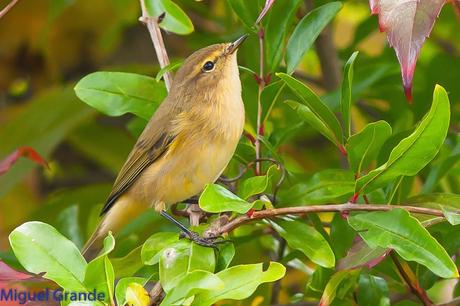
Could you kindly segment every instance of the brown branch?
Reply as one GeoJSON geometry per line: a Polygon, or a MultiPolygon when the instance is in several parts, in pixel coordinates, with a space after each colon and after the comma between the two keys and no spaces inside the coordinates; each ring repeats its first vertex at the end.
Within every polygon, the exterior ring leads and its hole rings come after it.
{"type": "MultiPolygon", "coordinates": [[[[169,65],[169,60],[160,29],[159,24],[164,16],[161,16],[157,18],[153,18],[147,11],[144,0],[140,0],[140,3],[142,11],[142,16],[138,19],[146,25],[151,37],[161,69],[169,65]]],[[[169,91],[171,87],[172,81],[172,74],[168,71],[163,76],[167,90],[169,91]]]]}
{"type": "Polygon", "coordinates": [[[400,274],[403,279],[406,283],[410,289],[420,300],[425,306],[434,306],[433,302],[429,299],[426,292],[420,285],[412,270],[411,270],[407,264],[403,266],[396,255],[391,251],[390,255],[400,274]]]}
{"type": "Polygon", "coordinates": [[[9,4],[5,6],[5,8],[0,11],[0,18],[1,18],[8,13],[11,9],[19,0],[12,0],[9,4]]]}
{"type": "Polygon", "coordinates": [[[376,204],[364,205],[360,205],[348,203],[343,204],[325,205],[310,205],[293,207],[289,207],[256,211],[251,214],[251,216],[245,215],[239,216],[220,228],[216,233],[217,236],[220,236],[231,231],[245,223],[268,218],[269,219],[280,215],[297,214],[319,213],[324,212],[331,212],[342,213],[352,211],[365,211],[369,212],[376,211],[389,211],[398,208],[405,210],[412,213],[430,215],[440,217],[444,216],[442,211],[435,209],[413,206],[389,205],[380,205],[376,204]]]}

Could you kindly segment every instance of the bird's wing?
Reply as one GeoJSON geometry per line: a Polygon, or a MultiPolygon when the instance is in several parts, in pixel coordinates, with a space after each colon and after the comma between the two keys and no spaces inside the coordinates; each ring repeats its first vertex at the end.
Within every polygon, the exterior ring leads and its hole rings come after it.
{"type": "MultiPolygon", "coordinates": [[[[166,115],[162,117],[159,113],[160,116],[155,116],[150,121],[129,155],[127,160],[120,171],[116,179],[111,192],[101,212],[101,215],[105,214],[114,204],[119,197],[130,188],[145,168],[147,167],[164,154],[175,137],[169,130],[171,116],[166,115]]],[[[161,110],[158,108],[157,112],[161,110]]]]}

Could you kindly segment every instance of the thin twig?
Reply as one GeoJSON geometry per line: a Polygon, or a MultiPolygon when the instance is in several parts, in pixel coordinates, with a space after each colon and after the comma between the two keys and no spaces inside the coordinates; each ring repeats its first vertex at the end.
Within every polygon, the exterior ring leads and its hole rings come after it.
{"type": "Polygon", "coordinates": [[[263,210],[253,212],[250,216],[244,215],[237,217],[221,228],[219,230],[216,234],[219,236],[225,233],[227,233],[244,224],[249,222],[267,218],[272,218],[280,215],[297,214],[317,213],[326,212],[333,212],[342,213],[352,211],[365,211],[369,212],[376,211],[389,211],[398,208],[405,210],[412,213],[430,215],[440,217],[444,216],[442,211],[435,209],[413,206],[391,205],[380,205],[376,204],[364,205],[360,205],[348,203],[343,204],[325,205],[307,205],[301,206],[280,208],[263,210]]]}
{"type": "Polygon", "coordinates": [[[406,268],[402,265],[397,256],[391,251],[390,255],[400,274],[403,279],[406,283],[410,289],[420,300],[425,306],[434,306],[433,302],[429,299],[425,290],[421,287],[416,278],[412,270],[408,269],[408,267],[406,264],[406,268]]]}
{"type": "MultiPolygon", "coordinates": [[[[159,24],[164,17],[164,15],[157,18],[150,16],[147,11],[144,0],[140,0],[140,3],[142,11],[142,16],[138,19],[146,25],[151,37],[153,43],[160,67],[163,68],[169,65],[169,60],[160,29],[159,24]]],[[[168,71],[163,76],[167,90],[169,91],[171,87],[172,81],[172,74],[168,71]]]]}
{"type": "Polygon", "coordinates": [[[0,11],[0,18],[1,18],[11,10],[11,8],[20,0],[12,0],[4,9],[0,11]]]}

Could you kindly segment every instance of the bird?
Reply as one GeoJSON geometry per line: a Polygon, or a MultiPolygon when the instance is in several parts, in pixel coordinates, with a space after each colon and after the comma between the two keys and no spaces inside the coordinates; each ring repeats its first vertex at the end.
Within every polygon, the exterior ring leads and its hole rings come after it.
{"type": "Polygon", "coordinates": [[[109,232],[117,233],[120,229],[149,208],[166,215],[165,211],[170,205],[184,201],[200,193],[207,184],[214,183],[223,172],[233,156],[243,131],[245,120],[245,113],[241,92],[242,90],[237,61],[237,50],[248,36],[244,35],[233,42],[210,45],[191,54],[177,71],[168,94],[152,116],[130,152],[115,181],[101,213],[102,219],[94,232],[83,248],[82,253],[87,261],[96,257],[101,250],[103,241],[109,232]]]}

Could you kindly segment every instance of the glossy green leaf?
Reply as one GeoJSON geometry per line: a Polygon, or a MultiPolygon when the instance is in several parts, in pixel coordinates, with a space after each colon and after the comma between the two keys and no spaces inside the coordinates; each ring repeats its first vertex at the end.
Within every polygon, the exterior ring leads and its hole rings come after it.
{"type": "Polygon", "coordinates": [[[433,102],[430,111],[422,120],[412,134],[400,141],[398,145],[392,150],[386,163],[362,177],[357,181],[355,189],[356,193],[366,192],[367,193],[385,185],[400,176],[412,176],[416,174],[421,170],[435,157],[443,143],[448,131],[450,116],[450,105],[447,93],[441,86],[437,85],[434,91],[433,98],[433,102]]]}
{"type": "Polygon", "coordinates": [[[192,272],[188,273],[182,278],[178,282],[175,287],[168,292],[160,305],[183,305],[181,302],[185,299],[201,292],[205,292],[219,290],[224,290],[224,284],[220,278],[216,275],[207,271],[196,270],[192,272]]]}
{"type": "Polygon", "coordinates": [[[172,244],[162,250],[159,261],[159,266],[160,282],[164,291],[167,293],[174,288],[179,280],[187,273],[189,264],[190,248],[191,242],[184,240],[180,240],[172,244]]]}
{"type": "Polygon", "coordinates": [[[284,103],[291,107],[299,116],[303,120],[316,130],[319,132],[337,146],[337,140],[334,133],[324,121],[319,117],[313,113],[309,107],[298,102],[291,100],[286,100],[284,103]]]}
{"type": "Polygon", "coordinates": [[[351,114],[352,94],[353,68],[354,62],[359,52],[355,51],[350,57],[346,63],[344,69],[344,75],[341,87],[341,107],[345,134],[345,138],[348,138],[351,134],[351,114]]]}
{"type": "Polygon", "coordinates": [[[267,70],[268,72],[275,71],[283,57],[284,45],[285,38],[294,16],[301,2],[300,0],[285,0],[283,1],[276,1],[265,18],[267,24],[265,27],[265,51],[267,70]]]}
{"type": "Polygon", "coordinates": [[[278,219],[270,222],[272,226],[287,242],[290,247],[301,251],[311,260],[315,263],[323,267],[330,268],[335,266],[335,257],[333,251],[324,237],[312,227],[298,220],[284,220],[278,219]]]}
{"type": "Polygon", "coordinates": [[[368,245],[372,248],[380,247],[393,249],[404,259],[410,261],[415,261],[425,266],[438,276],[446,278],[458,277],[458,272],[456,267],[452,260],[444,249],[419,222],[406,211],[402,209],[396,209],[386,212],[374,212],[357,214],[349,217],[349,223],[359,234],[368,245]]]}
{"type": "Polygon", "coordinates": [[[159,262],[160,256],[162,251],[166,248],[179,240],[179,236],[177,233],[169,232],[160,232],[154,234],[148,238],[145,242],[142,247],[141,254],[142,262],[146,265],[153,265],[159,262]]]}
{"type": "Polygon", "coordinates": [[[10,244],[17,258],[23,267],[28,271],[36,274],[45,273],[42,277],[52,280],[66,290],[87,292],[83,282],[85,275],[85,270],[87,265],[78,248],[70,241],[59,233],[56,229],[49,225],[41,222],[34,221],[25,223],[15,229],[9,236],[10,244]]]}
{"type": "Polygon", "coordinates": [[[120,116],[127,113],[131,113],[148,120],[166,96],[167,92],[163,82],[158,82],[153,78],[137,74],[121,72],[104,72],[100,71],[88,75],[79,81],[75,87],[75,93],[82,101],[95,108],[106,115],[113,116],[120,116]]]}
{"type": "Polygon", "coordinates": [[[191,243],[190,248],[190,254],[189,259],[188,268],[187,272],[192,272],[196,270],[208,271],[212,273],[215,269],[216,261],[214,250],[214,248],[201,246],[195,243],[191,243]]]}
{"type": "Polygon", "coordinates": [[[242,214],[247,212],[254,205],[247,202],[231,192],[224,187],[220,185],[214,184],[207,184],[199,199],[199,204],[200,208],[207,212],[216,213],[230,211],[237,212],[242,214]]]}
{"type": "Polygon", "coordinates": [[[357,292],[357,298],[359,306],[375,305],[382,306],[391,306],[390,301],[388,285],[384,278],[379,277],[372,275],[362,273],[359,278],[359,288],[357,292]]]}
{"type": "Polygon", "coordinates": [[[170,0],[146,0],[145,3],[149,16],[153,18],[159,18],[163,14],[165,14],[159,25],[164,30],[178,34],[184,35],[193,32],[194,28],[192,23],[190,19],[184,11],[176,4],[170,0]]]}
{"type": "Polygon", "coordinates": [[[182,59],[178,61],[175,61],[166,66],[159,70],[155,78],[155,79],[158,83],[167,72],[171,72],[179,68],[183,63],[182,59]]]}
{"type": "Polygon", "coordinates": [[[135,277],[127,277],[119,280],[116,287],[115,292],[116,299],[117,303],[117,305],[125,305],[126,299],[126,293],[128,286],[132,283],[136,283],[144,287],[147,282],[147,278],[135,277]]]}
{"type": "Polygon", "coordinates": [[[304,55],[311,47],[316,39],[322,31],[333,18],[341,8],[342,4],[339,2],[332,2],[321,6],[313,10],[303,17],[296,27],[288,42],[286,52],[287,73],[292,74],[304,55]]]}
{"type": "Polygon", "coordinates": [[[103,246],[101,253],[87,265],[86,270],[84,281],[85,287],[96,290],[96,292],[100,292],[104,293],[105,301],[113,304],[114,288],[115,275],[114,274],[114,269],[107,255],[114,249],[115,245],[115,239],[110,232],[109,235],[104,239],[103,246]]]}
{"type": "Polygon", "coordinates": [[[288,189],[280,191],[280,197],[284,203],[291,205],[319,204],[330,203],[337,201],[345,201],[350,198],[353,194],[355,182],[353,173],[350,171],[338,169],[328,169],[316,173],[308,179],[296,183],[288,189]]]}
{"type": "Polygon", "coordinates": [[[343,299],[354,287],[358,279],[361,270],[343,270],[335,273],[331,278],[327,284],[320,301],[319,306],[327,306],[331,304],[335,299],[343,299]]]}
{"type": "Polygon", "coordinates": [[[271,179],[275,173],[277,166],[273,165],[268,169],[266,174],[264,175],[251,177],[244,180],[240,183],[238,190],[238,196],[245,200],[247,200],[250,196],[259,194],[265,191],[268,187],[271,179]]]}
{"type": "Polygon", "coordinates": [[[445,217],[446,217],[447,221],[453,225],[459,225],[460,223],[460,210],[457,209],[457,210],[450,209],[449,207],[441,207],[442,210],[445,217]]]}
{"type": "Polygon", "coordinates": [[[214,290],[200,293],[195,296],[194,305],[199,306],[208,306],[225,299],[232,300],[241,300],[251,296],[260,284],[268,282],[273,282],[285,276],[286,268],[278,262],[271,262],[269,267],[264,272],[262,264],[253,264],[233,266],[216,274],[224,284],[223,288],[219,290],[214,290]]]}
{"type": "Polygon", "coordinates": [[[333,142],[338,146],[343,143],[343,138],[342,129],[339,122],[334,114],[324,102],[307,86],[301,82],[290,76],[286,74],[282,73],[275,74],[282,79],[288,86],[298,97],[301,101],[318,119],[320,121],[330,130],[331,130],[334,136],[333,142]]]}
{"type": "Polygon", "coordinates": [[[358,133],[351,136],[346,145],[347,156],[350,166],[355,172],[359,174],[370,165],[371,162],[377,158],[381,148],[387,139],[391,136],[392,130],[390,125],[384,121],[377,121],[367,125],[358,133]]]}
{"type": "Polygon", "coordinates": [[[251,1],[241,0],[227,0],[227,1],[232,9],[245,26],[255,32],[255,27],[254,25],[259,13],[261,7],[258,0],[251,1]]]}
{"type": "Polygon", "coordinates": [[[219,247],[218,258],[217,257],[216,271],[220,271],[226,269],[230,264],[235,254],[235,247],[233,243],[224,243],[219,247]]]}

